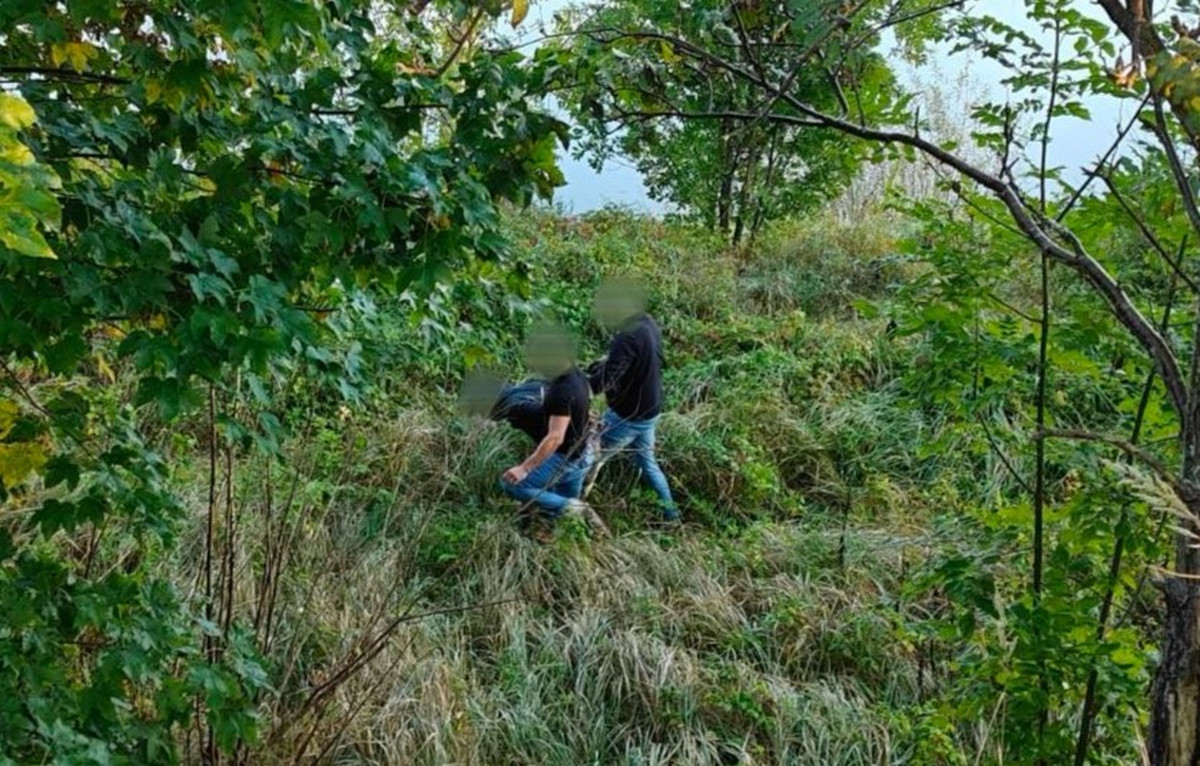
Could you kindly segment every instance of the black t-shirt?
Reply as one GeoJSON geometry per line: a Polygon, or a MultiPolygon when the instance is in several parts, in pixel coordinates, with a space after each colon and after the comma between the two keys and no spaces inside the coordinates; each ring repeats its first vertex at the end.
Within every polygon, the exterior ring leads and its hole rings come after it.
{"type": "Polygon", "coordinates": [[[516,384],[506,385],[494,405],[490,414],[493,420],[503,420],[530,436],[535,442],[539,442],[545,437],[547,430],[547,420],[545,408],[545,400],[549,385],[545,380],[533,379],[516,384]]]}
{"type": "Polygon", "coordinates": [[[662,345],[660,329],[650,315],[642,315],[630,321],[612,340],[607,358],[589,368],[589,380],[592,390],[605,393],[609,407],[618,415],[628,420],[647,420],[661,413],[662,401],[662,345]]]}
{"type": "Polygon", "coordinates": [[[570,420],[563,443],[556,451],[572,460],[580,455],[586,446],[586,440],[590,393],[587,379],[576,367],[572,367],[569,371],[557,377],[550,382],[545,401],[545,417],[543,431],[543,437],[548,427],[549,417],[554,416],[568,416],[570,420]]]}

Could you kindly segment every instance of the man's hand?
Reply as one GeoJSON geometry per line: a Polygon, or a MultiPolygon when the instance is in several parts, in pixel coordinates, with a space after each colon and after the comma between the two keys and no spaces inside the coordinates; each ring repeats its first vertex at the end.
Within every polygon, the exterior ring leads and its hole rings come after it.
{"type": "Polygon", "coordinates": [[[538,468],[557,449],[562,445],[570,419],[568,415],[552,415],[549,418],[547,434],[538,445],[533,454],[528,457],[524,462],[505,471],[501,480],[511,484],[517,484],[527,478],[531,471],[538,468]]]}
{"type": "Polygon", "coordinates": [[[502,476],[503,480],[511,484],[517,484],[524,480],[529,475],[529,470],[522,465],[518,465],[508,469],[502,476]]]}

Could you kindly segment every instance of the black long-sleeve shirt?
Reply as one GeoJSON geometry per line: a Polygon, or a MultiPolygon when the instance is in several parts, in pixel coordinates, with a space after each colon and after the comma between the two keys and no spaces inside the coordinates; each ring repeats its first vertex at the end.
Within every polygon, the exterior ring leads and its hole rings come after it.
{"type": "Polygon", "coordinates": [[[589,382],[594,393],[605,393],[608,405],[617,415],[630,420],[647,420],[660,414],[662,405],[662,346],[661,333],[654,319],[646,313],[633,319],[612,340],[607,357],[589,367],[589,382]]]}

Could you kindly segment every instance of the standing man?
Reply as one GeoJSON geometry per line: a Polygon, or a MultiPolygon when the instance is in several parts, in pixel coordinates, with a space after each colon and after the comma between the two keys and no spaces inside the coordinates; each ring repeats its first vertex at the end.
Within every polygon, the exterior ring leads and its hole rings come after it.
{"type": "Polygon", "coordinates": [[[547,379],[541,411],[528,407],[512,409],[501,416],[531,436],[537,446],[524,461],[504,471],[500,483],[502,490],[519,501],[536,503],[546,520],[553,522],[566,513],[577,514],[598,531],[604,532],[604,526],[592,509],[579,498],[584,480],[594,459],[588,440],[588,426],[590,393],[587,380],[574,363],[574,350],[568,336],[560,330],[542,328],[531,333],[526,349],[527,363],[530,369],[547,379]]]}
{"type": "Polygon", "coordinates": [[[655,458],[655,432],[662,405],[662,343],[660,330],[654,319],[645,312],[643,295],[639,287],[628,281],[611,281],[602,285],[595,296],[594,315],[605,327],[616,332],[606,357],[589,367],[589,382],[593,392],[605,394],[608,406],[602,420],[600,455],[593,469],[584,494],[590,491],[600,467],[618,451],[630,450],[643,476],[659,497],[664,519],[669,522],[679,522],[680,515],[665,477],[655,458]]]}

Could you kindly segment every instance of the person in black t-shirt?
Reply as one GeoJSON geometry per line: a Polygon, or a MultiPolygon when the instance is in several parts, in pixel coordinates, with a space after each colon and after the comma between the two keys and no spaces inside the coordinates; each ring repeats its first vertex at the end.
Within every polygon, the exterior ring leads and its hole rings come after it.
{"type": "Polygon", "coordinates": [[[534,378],[519,383],[502,385],[498,394],[488,413],[489,420],[503,421],[526,434],[537,444],[546,436],[547,425],[545,411],[545,401],[549,383],[545,380],[534,378]]]}
{"type": "Polygon", "coordinates": [[[506,420],[527,433],[535,440],[536,448],[525,460],[504,472],[499,483],[503,491],[521,501],[536,503],[547,519],[553,520],[566,513],[576,513],[597,529],[604,529],[595,513],[578,497],[594,456],[588,438],[588,420],[590,393],[587,380],[575,365],[570,340],[560,331],[542,330],[532,334],[527,345],[527,357],[530,368],[547,377],[543,406],[540,415],[526,407],[508,409],[506,420]]]}
{"type": "Polygon", "coordinates": [[[595,316],[607,327],[617,330],[606,357],[588,367],[590,386],[595,393],[605,393],[608,406],[602,421],[600,454],[590,475],[584,495],[590,490],[601,466],[617,452],[630,451],[644,478],[659,496],[665,520],[673,522],[680,518],[666,478],[654,456],[656,427],[662,406],[662,338],[657,323],[644,310],[644,301],[639,287],[627,282],[611,282],[601,286],[595,298],[595,316]]]}

